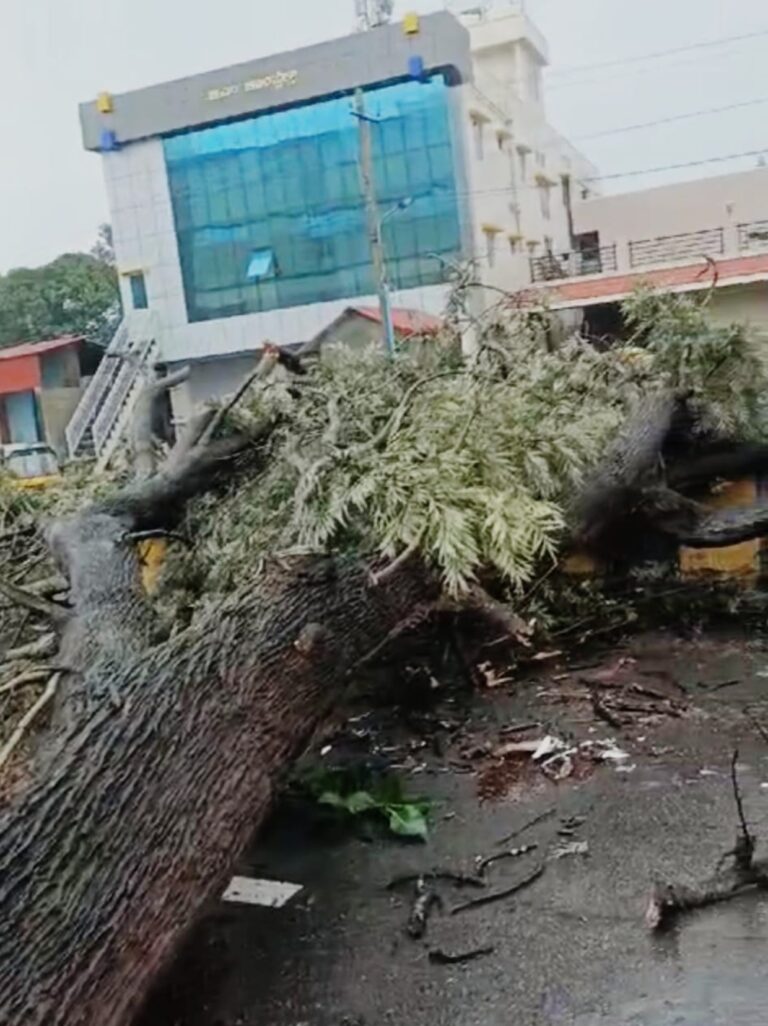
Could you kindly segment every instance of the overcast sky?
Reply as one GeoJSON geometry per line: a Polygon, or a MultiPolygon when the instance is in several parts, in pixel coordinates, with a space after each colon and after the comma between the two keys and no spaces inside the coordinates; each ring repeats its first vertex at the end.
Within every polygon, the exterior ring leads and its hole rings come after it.
{"type": "MultiPolygon", "coordinates": [[[[104,89],[117,92],[342,35],[352,29],[354,0],[31,0],[0,0],[0,270],[45,262],[63,251],[88,248],[107,212],[99,158],[81,149],[76,104],[104,89]]],[[[552,61],[546,91],[550,121],[572,138],[706,108],[768,98],[768,4],[763,0],[527,0],[529,12],[550,41],[552,61]],[[573,72],[565,70],[762,30],[767,34],[745,41],[618,67],[573,72]]],[[[578,142],[606,174],[768,148],[768,102],[640,131],[578,142]]],[[[644,177],[607,179],[605,189],[622,190],[698,175],[719,173],[755,166],[753,158],[644,177]]],[[[446,5],[440,0],[400,0],[399,10],[429,11],[446,5]]]]}

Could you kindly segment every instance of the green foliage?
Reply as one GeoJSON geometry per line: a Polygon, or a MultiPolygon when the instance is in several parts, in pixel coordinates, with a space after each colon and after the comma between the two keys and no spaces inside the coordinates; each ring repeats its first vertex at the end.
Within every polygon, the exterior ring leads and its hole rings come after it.
{"type": "MultiPolygon", "coordinates": [[[[622,426],[629,407],[661,388],[686,388],[698,399],[705,428],[748,438],[765,436],[766,376],[758,350],[745,329],[712,327],[703,306],[686,298],[642,292],[627,300],[625,312],[634,329],[634,347],[619,346],[602,352],[577,336],[556,347],[544,311],[523,312],[503,307],[483,322],[478,353],[470,360],[457,359],[453,337],[436,341],[427,361],[400,354],[390,361],[379,351],[328,347],[301,378],[280,371],[253,386],[226,423],[228,430],[248,428],[278,417],[260,474],[236,478],[228,494],[207,497],[191,504],[185,531],[197,543],[191,552],[174,545],[166,574],[166,592],[187,610],[201,609],[257,573],[265,558],[296,553],[347,552],[388,561],[413,551],[440,574],[448,592],[458,594],[481,575],[492,573],[518,595],[556,557],[568,519],[571,499],[622,426]]],[[[54,500],[64,510],[77,489],[67,486],[54,500]]]]}
{"type": "Polygon", "coordinates": [[[372,814],[385,819],[390,832],[399,836],[426,841],[428,834],[429,803],[423,800],[410,798],[405,794],[401,781],[393,775],[379,776],[352,774],[336,769],[306,773],[299,783],[300,789],[307,793],[322,805],[331,807],[349,816],[372,814]]]}
{"type": "Polygon", "coordinates": [[[645,349],[650,358],[649,373],[662,385],[691,392],[703,417],[702,428],[745,439],[764,439],[768,430],[768,378],[764,356],[756,340],[742,324],[720,326],[712,323],[708,316],[708,297],[703,300],[686,296],[640,289],[623,303],[625,320],[634,331],[634,342],[645,349]]]}
{"type": "Polygon", "coordinates": [[[83,335],[91,341],[106,344],[114,328],[119,311],[119,296],[116,271],[113,266],[96,256],[80,253],[64,254],[45,266],[32,269],[15,269],[0,277],[0,347],[27,341],[36,341],[68,334],[83,335]]]}
{"type": "Polygon", "coordinates": [[[450,346],[437,353],[428,373],[404,355],[393,362],[377,351],[329,350],[300,384],[301,398],[291,399],[281,384],[256,390],[244,405],[239,417],[253,421],[279,411],[285,422],[273,440],[267,474],[234,492],[211,517],[211,500],[196,512],[195,525],[209,556],[214,588],[228,590],[254,555],[277,549],[286,552],[353,548],[392,559],[411,547],[441,572],[448,591],[460,593],[482,568],[492,568],[517,589],[526,584],[543,558],[554,556],[564,524],[566,503],[621,422],[624,402],[634,372],[613,354],[601,354],[578,339],[551,353],[519,326],[525,322],[511,316],[489,339],[473,364],[458,364],[450,346]]]}

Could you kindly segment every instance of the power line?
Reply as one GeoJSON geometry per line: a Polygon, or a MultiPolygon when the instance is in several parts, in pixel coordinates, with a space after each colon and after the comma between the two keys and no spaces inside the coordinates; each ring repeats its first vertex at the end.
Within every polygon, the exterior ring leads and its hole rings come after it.
{"type": "Polygon", "coordinates": [[[762,97],[717,107],[707,108],[646,122],[639,123],[603,130],[596,132],[572,137],[574,142],[596,139],[628,132],[635,131],[708,115],[722,113],[730,111],[768,103],[768,97],[762,97]]]}
{"type": "Polygon", "coordinates": [[[707,62],[707,69],[710,70],[716,62],[723,62],[737,55],[736,49],[722,51],[716,54],[694,54],[658,65],[650,64],[646,66],[637,65],[613,71],[609,73],[597,74],[584,78],[566,78],[547,82],[547,91],[554,91],[572,87],[593,84],[604,85],[615,80],[631,77],[667,74],[677,69],[698,68],[704,58],[707,62]]]}
{"type": "MultiPolygon", "coordinates": [[[[604,181],[640,176],[674,170],[678,170],[752,157],[762,157],[768,155],[768,145],[760,149],[716,156],[677,163],[581,177],[576,174],[572,170],[568,172],[577,185],[587,185],[604,181]]],[[[521,193],[538,193],[542,186],[525,182],[515,185],[501,186],[483,189],[446,189],[446,194],[458,198],[466,198],[476,196],[507,195],[512,200],[521,193]]],[[[232,186],[218,186],[207,191],[208,195],[232,193],[232,186]]],[[[190,190],[181,190],[176,194],[187,197],[193,195],[190,190]]],[[[421,198],[429,197],[415,197],[414,204],[421,198]]],[[[556,188],[560,182],[556,182],[551,188],[556,188]]]]}
{"type": "Polygon", "coordinates": [[[683,46],[607,61],[556,69],[552,70],[551,75],[564,75],[615,67],[622,67],[632,63],[636,63],[663,58],[671,55],[740,42],[768,35],[768,28],[753,32],[711,40],[707,40],[683,46]]]}
{"type": "Polygon", "coordinates": [[[716,156],[697,160],[627,171],[610,173],[583,179],[584,182],[591,182],[617,179],[661,172],[665,171],[682,169],[750,157],[763,157],[768,151],[768,147],[732,154],[716,156]]]}

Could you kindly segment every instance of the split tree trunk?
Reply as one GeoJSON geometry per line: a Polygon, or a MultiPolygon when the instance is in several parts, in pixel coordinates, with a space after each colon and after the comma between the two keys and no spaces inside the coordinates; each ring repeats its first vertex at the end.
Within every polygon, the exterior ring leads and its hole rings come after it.
{"type": "Polygon", "coordinates": [[[721,479],[731,480],[762,471],[768,463],[768,446],[715,438],[694,443],[695,417],[684,394],[661,391],[639,405],[603,462],[574,503],[576,544],[599,554],[627,558],[627,548],[639,535],[653,533],[692,548],[713,548],[726,546],[768,535],[768,504],[714,511],[685,494],[721,479]]]}

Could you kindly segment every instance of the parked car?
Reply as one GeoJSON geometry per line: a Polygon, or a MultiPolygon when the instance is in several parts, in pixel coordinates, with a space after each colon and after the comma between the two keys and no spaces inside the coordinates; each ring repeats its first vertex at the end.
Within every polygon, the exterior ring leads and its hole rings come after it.
{"type": "Polygon", "coordinates": [[[43,443],[25,444],[27,443],[6,445],[2,447],[2,469],[13,478],[17,487],[25,489],[36,489],[43,488],[55,482],[59,477],[61,472],[56,454],[49,446],[43,443]]]}

